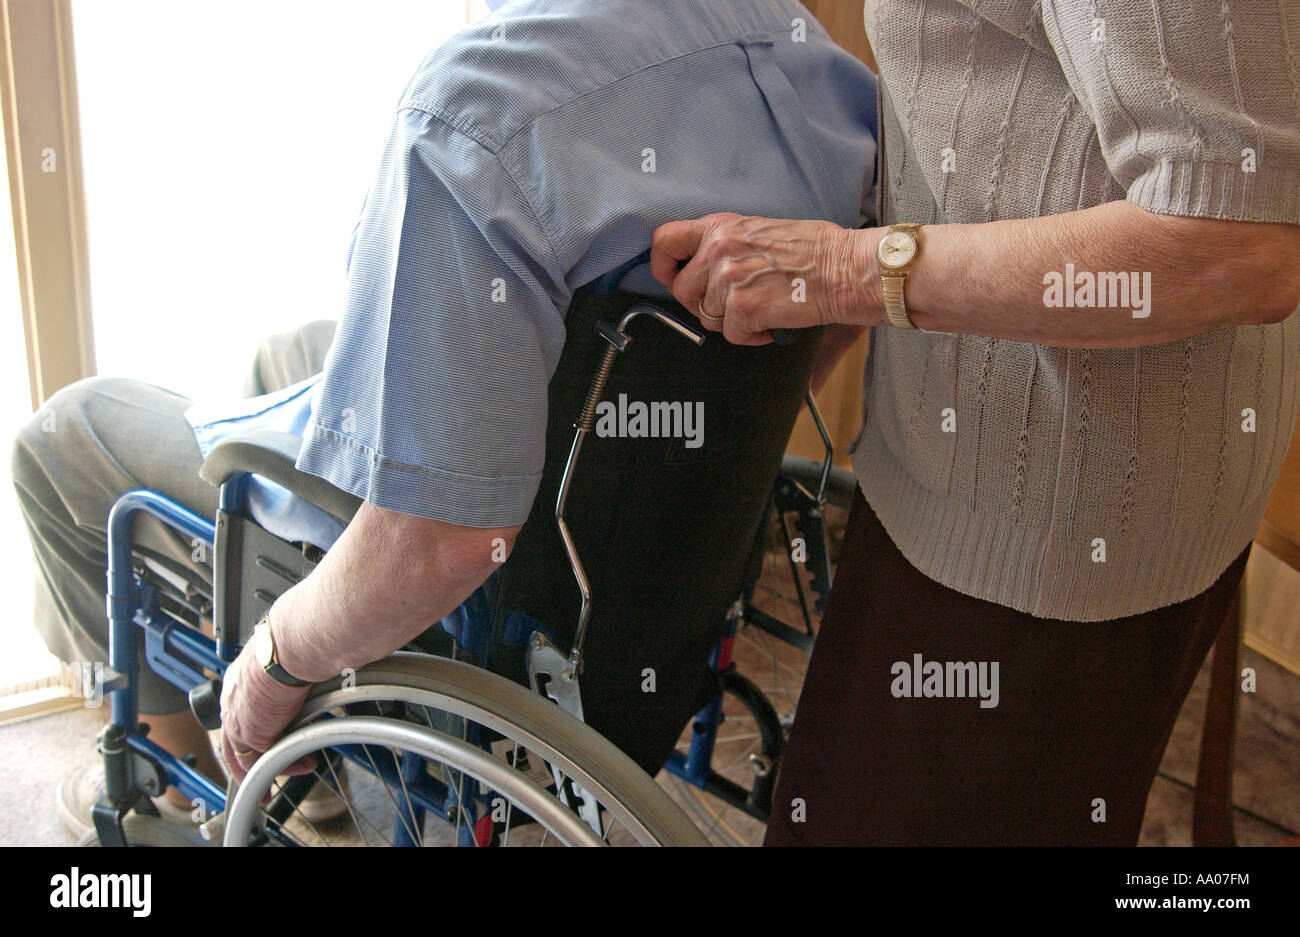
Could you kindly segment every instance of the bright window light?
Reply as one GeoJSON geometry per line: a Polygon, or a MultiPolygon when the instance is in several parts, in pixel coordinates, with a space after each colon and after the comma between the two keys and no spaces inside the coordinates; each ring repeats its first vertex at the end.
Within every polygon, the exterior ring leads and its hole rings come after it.
{"type": "Polygon", "coordinates": [[[339,318],[344,292],[346,252],[365,194],[376,172],[397,101],[422,58],[482,8],[465,0],[273,0],[191,0],[74,0],[73,8],[89,227],[92,298],[98,373],[143,379],[199,400],[237,396],[261,338],[316,318],[339,318]]]}
{"type": "MultiPolygon", "coordinates": [[[[57,660],[49,653],[32,625],[35,566],[30,543],[15,494],[10,473],[10,447],[15,431],[30,419],[32,412],[13,228],[10,219],[10,188],[6,185],[0,195],[0,211],[4,212],[5,223],[0,225],[0,307],[6,310],[0,329],[0,436],[6,443],[0,462],[0,593],[6,596],[6,621],[0,625],[0,638],[6,651],[0,655],[0,690],[57,674],[57,660]]],[[[8,147],[0,134],[0,156],[8,147]]]]}

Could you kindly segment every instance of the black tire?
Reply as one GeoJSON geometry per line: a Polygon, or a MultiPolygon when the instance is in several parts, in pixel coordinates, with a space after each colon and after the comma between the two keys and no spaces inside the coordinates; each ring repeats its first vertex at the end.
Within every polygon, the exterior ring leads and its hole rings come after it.
{"type": "Polygon", "coordinates": [[[771,809],[771,798],[777,769],[785,744],[785,734],[776,711],[767,697],[755,683],[731,669],[721,675],[723,694],[732,696],[741,703],[755,721],[760,735],[760,749],[758,753],[766,762],[765,769],[762,774],[756,773],[749,794],[747,806],[752,815],[765,821],[771,809]]]}
{"type": "Polygon", "coordinates": [[[756,845],[762,840],[763,827],[770,809],[772,791],[785,739],[778,715],[768,699],[752,681],[733,670],[720,675],[724,714],[731,710],[718,729],[718,740],[726,746],[727,737],[743,722],[753,721],[758,737],[757,751],[739,750],[744,763],[739,763],[735,751],[714,750],[709,781],[702,789],[675,775],[666,775],[675,787],[680,801],[694,817],[697,823],[716,844],[732,846],[756,845]]]}

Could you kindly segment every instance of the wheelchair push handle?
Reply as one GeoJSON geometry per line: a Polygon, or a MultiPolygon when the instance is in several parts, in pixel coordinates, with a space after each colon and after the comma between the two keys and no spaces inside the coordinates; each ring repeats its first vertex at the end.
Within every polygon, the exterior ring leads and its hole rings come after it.
{"type": "MultiPolygon", "coordinates": [[[[640,254],[596,279],[587,287],[593,292],[599,295],[611,295],[618,289],[621,283],[631,271],[650,262],[651,251],[647,249],[640,254]]],[[[786,347],[798,341],[802,329],[773,329],[769,331],[778,346],[786,347]]]]}

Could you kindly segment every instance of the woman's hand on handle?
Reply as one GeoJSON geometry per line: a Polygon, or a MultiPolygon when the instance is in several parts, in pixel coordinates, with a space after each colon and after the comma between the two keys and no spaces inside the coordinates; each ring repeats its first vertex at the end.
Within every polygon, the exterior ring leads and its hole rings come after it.
{"type": "Polygon", "coordinates": [[[662,225],[654,233],[651,270],[683,306],[698,315],[706,329],[723,333],[731,343],[760,346],[771,341],[770,329],[805,328],[836,323],[873,324],[872,310],[880,307],[873,300],[872,275],[874,268],[863,233],[825,222],[777,220],[726,213],[662,225]]]}

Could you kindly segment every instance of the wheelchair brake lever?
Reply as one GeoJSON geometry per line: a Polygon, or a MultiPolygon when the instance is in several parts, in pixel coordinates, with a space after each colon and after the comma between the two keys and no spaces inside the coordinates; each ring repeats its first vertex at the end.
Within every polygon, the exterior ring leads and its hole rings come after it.
{"type": "MultiPolygon", "coordinates": [[[[560,650],[539,630],[531,634],[526,653],[526,665],[533,690],[550,699],[561,709],[580,721],[585,722],[576,668],[572,659],[566,659],[560,650]]],[[[571,779],[566,778],[556,766],[546,762],[556,786],[557,794],[563,803],[576,811],[598,836],[604,836],[605,832],[598,802],[571,779]]]]}
{"type": "MultiPolygon", "coordinates": [[[[594,428],[597,411],[616,360],[632,341],[625,328],[639,315],[649,315],[699,347],[707,337],[698,327],[680,320],[655,305],[640,303],[630,308],[616,327],[603,321],[597,322],[596,331],[608,344],[586,394],[582,410],[575,424],[575,435],[561,479],[555,510],[555,518],[572,571],[581,592],[579,620],[572,647],[567,658],[544,634],[535,631],[530,638],[524,661],[533,691],[542,694],[580,721],[584,721],[579,678],[582,670],[582,651],[591,611],[591,589],[573,538],[565,519],[565,507],[584,439],[594,428]]],[[[598,802],[571,779],[567,778],[552,765],[551,769],[561,800],[576,811],[598,835],[605,835],[598,802]]]]}
{"type": "Polygon", "coordinates": [[[632,341],[626,330],[631,321],[640,315],[649,315],[698,346],[704,343],[706,336],[702,330],[679,320],[657,306],[639,302],[626,311],[616,329],[603,322],[597,324],[597,332],[608,343],[586,395],[581,413],[575,425],[575,435],[561,478],[555,510],[555,517],[565,550],[581,594],[579,621],[568,660],[575,679],[581,673],[583,645],[591,610],[591,595],[589,582],[565,518],[567,499],[583,443],[587,435],[594,430],[597,411],[616,360],[632,341]]]}

